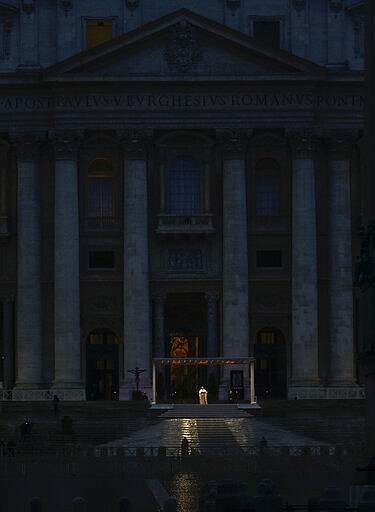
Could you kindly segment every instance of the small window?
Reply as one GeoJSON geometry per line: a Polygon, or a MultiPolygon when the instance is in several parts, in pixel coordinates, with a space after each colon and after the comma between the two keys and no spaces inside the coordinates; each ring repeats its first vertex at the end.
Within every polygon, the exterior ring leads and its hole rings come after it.
{"type": "Polygon", "coordinates": [[[89,251],[89,269],[114,269],[114,251],[89,251]]]}
{"type": "Polygon", "coordinates": [[[271,20],[253,20],[253,37],[259,41],[263,43],[276,48],[280,48],[280,21],[271,20]]]}
{"type": "Polygon", "coordinates": [[[261,250],[256,252],[256,263],[257,267],[282,267],[282,255],[281,251],[273,250],[261,250]]]}
{"type": "Polygon", "coordinates": [[[258,333],[258,343],[259,343],[263,345],[271,345],[275,344],[275,332],[273,331],[260,331],[262,332],[258,333]]]}
{"type": "Polygon", "coordinates": [[[113,20],[86,20],[86,48],[91,48],[98,45],[108,41],[113,38],[113,20]]]}

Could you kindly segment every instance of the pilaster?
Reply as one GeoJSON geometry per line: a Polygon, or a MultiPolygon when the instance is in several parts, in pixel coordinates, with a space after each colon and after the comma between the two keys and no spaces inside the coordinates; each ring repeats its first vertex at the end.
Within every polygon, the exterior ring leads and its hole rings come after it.
{"type": "Polygon", "coordinates": [[[3,372],[3,386],[6,390],[12,388],[14,383],[14,296],[7,296],[2,300],[3,306],[3,352],[2,356],[3,372]]]}
{"type": "Polygon", "coordinates": [[[26,135],[18,140],[16,145],[18,162],[17,235],[17,327],[17,364],[16,387],[21,389],[40,388],[42,381],[42,340],[41,317],[41,285],[40,281],[41,269],[41,237],[39,183],[39,146],[40,138],[36,135],[26,135]]]}
{"type": "Polygon", "coordinates": [[[307,387],[319,385],[318,364],[318,319],[317,274],[316,223],[314,141],[313,133],[297,134],[292,133],[290,138],[292,153],[292,350],[291,381],[292,387],[307,387]]]}
{"type": "Polygon", "coordinates": [[[38,44],[38,25],[37,4],[36,0],[21,0],[20,19],[20,67],[24,69],[35,68],[39,65],[38,44]]]}
{"type": "Polygon", "coordinates": [[[9,149],[9,145],[6,141],[0,140],[0,240],[3,240],[9,237],[8,215],[7,184],[8,186],[7,177],[8,153],[9,149]]]}
{"type": "Polygon", "coordinates": [[[149,140],[147,135],[133,132],[126,137],[123,142],[125,155],[124,162],[124,373],[120,387],[120,399],[130,399],[134,390],[134,379],[129,371],[137,367],[147,370],[141,374],[140,389],[151,397],[152,392],[151,379],[151,320],[149,282],[148,227],[148,185],[147,152],[149,145],[149,140]]]}
{"type": "Polygon", "coordinates": [[[80,311],[79,253],[79,222],[78,197],[77,153],[80,141],[78,134],[74,133],[54,133],[53,138],[55,153],[55,276],[54,285],[55,307],[54,311],[55,325],[55,375],[53,385],[56,392],[60,389],[82,390],[81,362],[80,311]]]}
{"type": "MultiPolygon", "coordinates": [[[[245,153],[247,146],[247,133],[230,132],[224,134],[221,141],[223,154],[223,303],[223,357],[248,357],[249,349],[248,286],[248,251],[247,242],[248,238],[247,215],[245,153]]],[[[229,369],[225,367],[219,390],[219,399],[227,399],[229,388],[229,369]]],[[[245,368],[231,368],[243,370],[245,368]]],[[[249,379],[245,378],[245,382],[249,379]]]]}
{"type": "Polygon", "coordinates": [[[353,317],[353,287],[352,264],[351,219],[350,174],[350,154],[353,140],[351,136],[337,134],[332,134],[327,138],[328,160],[330,179],[329,214],[330,230],[329,256],[330,270],[330,370],[329,381],[331,386],[352,386],[355,380],[354,373],[353,317]]]}

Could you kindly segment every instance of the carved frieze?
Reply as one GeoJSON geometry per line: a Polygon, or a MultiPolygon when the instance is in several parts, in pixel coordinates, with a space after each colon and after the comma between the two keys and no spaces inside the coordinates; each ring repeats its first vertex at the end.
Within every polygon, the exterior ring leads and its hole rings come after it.
{"type": "Polygon", "coordinates": [[[340,160],[349,158],[351,149],[355,140],[355,133],[345,133],[335,132],[330,134],[326,134],[326,139],[328,151],[331,159],[335,159],[340,160]]]}
{"type": "Polygon", "coordinates": [[[167,264],[166,266],[168,271],[172,271],[184,273],[189,272],[197,272],[204,270],[204,253],[202,249],[185,249],[167,248],[167,264]]]}
{"type": "Polygon", "coordinates": [[[167,62],[171,70],[180,74],[185,74],[194,69],[201,57],[201,50],[199,42],[197,38],[195,27],[185,20],[183,20],[170,28],[169,36],[164,55],[167,62]]]}

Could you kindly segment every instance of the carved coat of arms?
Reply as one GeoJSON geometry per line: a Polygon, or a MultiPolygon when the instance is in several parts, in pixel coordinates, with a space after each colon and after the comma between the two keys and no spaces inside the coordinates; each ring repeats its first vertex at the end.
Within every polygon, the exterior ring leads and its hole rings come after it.
{"type": "Polygon", "coordinates": [[[197,63],[201,55],[198,41],[197,41],[195,28],[187,21],[183,20],[171,28],[165,52],[165,58],[171,69],[183,74],[189,72],[197,63]]]}

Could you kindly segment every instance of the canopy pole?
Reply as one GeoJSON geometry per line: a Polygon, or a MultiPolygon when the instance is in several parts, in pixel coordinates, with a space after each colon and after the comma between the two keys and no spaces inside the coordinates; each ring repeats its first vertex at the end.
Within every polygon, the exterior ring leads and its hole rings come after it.
{"type": "Polygon", "coordinates": [[[152,400],[153,404],[156,404],[156,366],[154,361],[153,360],[152,369],[152,394],[153,392],[152,400]]]}
{"type": "Polygon", "coordinates": [[[254,376],[254,361],[253,359],[250,363],[250,403],[253,404],[255,403],[255,395],[254,376]]]}

